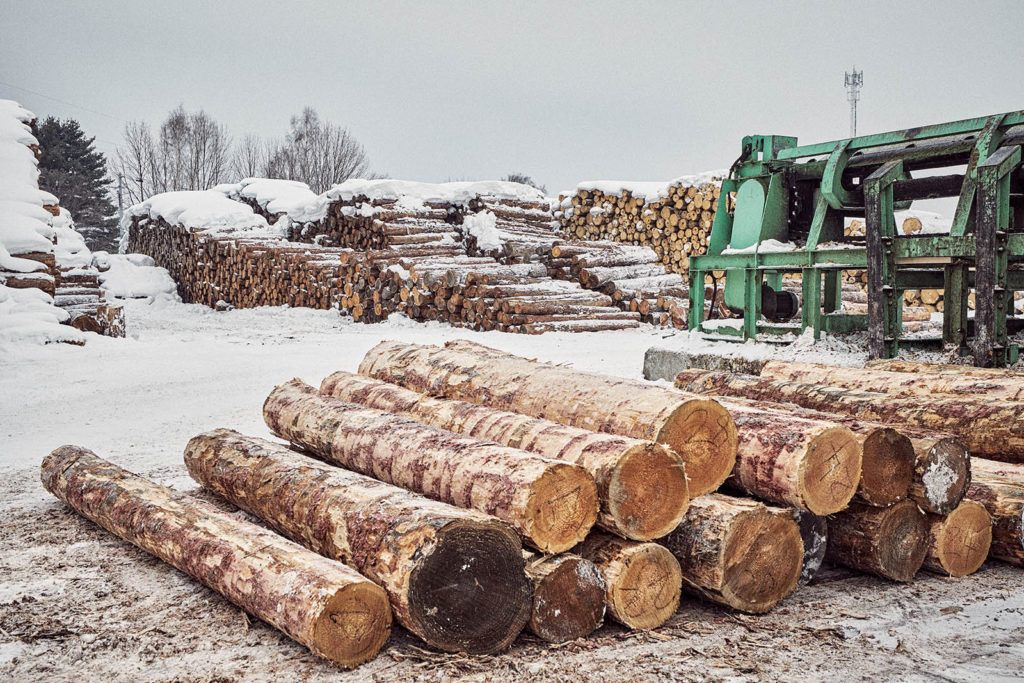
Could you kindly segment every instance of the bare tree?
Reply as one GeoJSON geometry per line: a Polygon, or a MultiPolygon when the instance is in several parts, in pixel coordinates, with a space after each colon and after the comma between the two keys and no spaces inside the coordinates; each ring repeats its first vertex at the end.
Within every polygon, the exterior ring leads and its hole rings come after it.
{"type": "Polygon", "coordinates": [[[112,174],[123,176],[128,202],[132,204],[140,202],[155,193],[155,176],[156,152],[151,131],[145,122],[130,122],[125,125],[124,146],[118,146],[112,162],[112,174]]]}
{"type": "Polygon", "coordinates": [[[267,158],[268,145],[256,135],[250,134],[240,140],[235,146],[231,167],[232,173],[237,180],[242,178],[266,176],[267,158]]]}
{"type": "Polygon", "coordinates": [[[368,171],[368,161],[363,146],[342,126],[321,120],[317,112],[310,107],[306,107],[301,114],[292,117],[290,130],[283,142],[277,146],[269,157],[268,170],[274,171],[274,176],[305,182],[315,193],[323,192],[333,185],[353,177],[365,176],[368,171]]]}
{"type": "Polygon", "coordinates": [[[546,187],[539,184],[530,176],[522,173],[509,173],[503,180],[510,182],[518,183],[527,185],[539,190],[546,195],[546,187]]]}

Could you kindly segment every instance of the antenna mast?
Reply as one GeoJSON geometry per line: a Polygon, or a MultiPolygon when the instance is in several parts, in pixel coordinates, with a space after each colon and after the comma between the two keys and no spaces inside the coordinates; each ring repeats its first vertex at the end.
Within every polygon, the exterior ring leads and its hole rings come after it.
{"type": "Polygon", "coordinates": [[[856,137],[857,119],[857,106],[860,96],[860,90],[863,84],[863,71],[857,71],[855,66],[852,72],[846,72],[844,82],[847,92],[848,100],[850,104],[850,137],[856,137]]]}

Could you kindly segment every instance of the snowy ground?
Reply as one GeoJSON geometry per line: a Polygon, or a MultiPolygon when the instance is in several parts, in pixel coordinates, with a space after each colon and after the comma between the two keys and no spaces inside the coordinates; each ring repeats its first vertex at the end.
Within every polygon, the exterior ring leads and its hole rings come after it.
{"type": "MultiPolygon", "coordinates": [[[[508,654],[478,658],[431,654],[397,627],[381,657],[346,675],[176,571],[71,513],[41,488],[37,466],[46,453],[65,442],[84,445],[126,467],[182,489],[194,488],[181,463],[182,448],[194,433],[221,426],[267,436],[259,409],[272,386],[296,376],[316,385],[331,370],[354,370],[365,351],[383,338],[435,343],[462,336],[522,354],[600,372],[639,378],[646,347],[694,345],[688,334],[646,328],[620,332],[531,336],[471,332],[403,321],[371,326],[347,323],[329,311],[263,309],[217,313],[199,306],[133,301],[127,307],[130,340],[91,338],[85,347],[0,348],[0,677],[15,680],[97,678],[162,680],[309,679],[340,677],[356,680],[463,677],[474,679],[522,677],[553,680],[587,676],[607,680],[648,678],[813,680],[840,675],[859,679],[970,680],[1010,679],[1024,670],[1024,571],[992,562],[975,576],[958,581],[925,574],[908,586],[832,569],[814,584],[800,589],[768,616],[747,617],[689,599],[669,623],[653,632],[635,634],[608,624],[587,640],[553,648],[524,634],[508,654]]],[[[862,357],[859,351],[834,344],[790,347],[784,354],[847,362],[862,357]]]]}

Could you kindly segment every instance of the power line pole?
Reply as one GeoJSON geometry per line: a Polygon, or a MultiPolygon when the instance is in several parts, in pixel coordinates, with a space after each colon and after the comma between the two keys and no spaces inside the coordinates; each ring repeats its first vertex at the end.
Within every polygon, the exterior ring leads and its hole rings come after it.
{"type": "Polygon", "coordinates": [[[847,90],[848,101],[850,104],[850,137],[856,137],[857,119],[857,106],[860,95],[860,90],[863,84],[863,71],[857,71],[855,66],[853,71],[845,73],[844,84],[847,90]]]}

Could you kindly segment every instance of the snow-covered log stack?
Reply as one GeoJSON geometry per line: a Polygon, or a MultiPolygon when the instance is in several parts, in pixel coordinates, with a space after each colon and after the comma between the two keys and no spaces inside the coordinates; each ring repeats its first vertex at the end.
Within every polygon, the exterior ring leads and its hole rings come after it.
{"type": "Polygon", "coordinates": [[[606,240],[650,247],[656,252],[661,263],[671,272],[686,276],[690,256],[705,253],[721,187],[720,180],[728,174],[721,171],[692,176],[687,176],[665,183],[609,181],[591,181],[580,183],[573,194],[560,196],[560,205],[556,215],[567,239],[606,240]]]}

